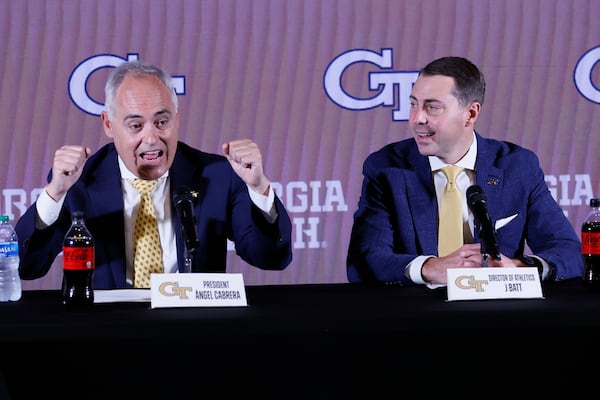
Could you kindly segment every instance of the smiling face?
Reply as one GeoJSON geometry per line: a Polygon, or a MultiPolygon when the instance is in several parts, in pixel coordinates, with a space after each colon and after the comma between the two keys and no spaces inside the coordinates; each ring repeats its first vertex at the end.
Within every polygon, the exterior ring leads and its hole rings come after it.
{"type": "Polygon", "coordinates": [[[455,88],[454,79],[450,77],[441,75],[420,75],[416,81],[411,92],[410,99],[409,127],[421,154],[429,156],[435,155],[448,164],[452,164],[463,158],[472,142],[474,125],[481,107],[478,102],[472,102],[466,106],[461,105],[454,93],[455,88]]]}
{"type": "Polygon", "coordinates": [[[144,179],[156,179],[163,175],[172,165],[176,150],[178,138],[179,116],[173,105],[171,94],[165,85],[157,77],[146,75],[142,76],[126,75],[116,92],[114,117],[110,120],[106,112],[102,113],[103,128],[106,135],[113,140],[118,153],[128,169],[137,176],[144,179]]]}

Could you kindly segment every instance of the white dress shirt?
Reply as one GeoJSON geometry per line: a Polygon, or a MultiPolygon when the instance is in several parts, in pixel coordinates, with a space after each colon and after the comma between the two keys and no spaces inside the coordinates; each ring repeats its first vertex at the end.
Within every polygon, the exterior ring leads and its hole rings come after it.
{"type": "MultiPolygon", "coordinates": [[[[474,221],[473,217],[468,208],[466,200],[466,189],[475,182],[475,166],[477,151],[477,140],[473,132],[473,140],[469,149],[463,158],[453,165],[455,165],[463,168],[456,178],[456,183],[461,193],[463,209],[462,208],[463,220],[463,243],[473,243],[474,221]]],[[[441,199],[447,183],[447,178],[440,169],[448,165],[435,156],[429,156],[429,162],[433,176],[439,210],[441,199]]],[[[423,255],[417,257],[407,265],[405,272],[414,283],[421,284],[426,284],[431,288],[439,287],[445,285],[433,285],[424,281],[421,272],[423,265],[428,258],[435,257],[434,255],[423,255]]]]}

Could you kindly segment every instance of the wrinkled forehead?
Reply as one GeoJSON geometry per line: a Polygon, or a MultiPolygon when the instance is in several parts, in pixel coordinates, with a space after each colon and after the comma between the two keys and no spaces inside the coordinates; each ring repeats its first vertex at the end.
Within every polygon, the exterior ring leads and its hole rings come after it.
{"type": "Polygon", "coordinates": [[[148,117],[160,112],[174,113],[173,106],[168,88],[157,78],[152,76],[127,76],[122,82],[117,90],[116,95],[117,113],[122,115],[125,114],[134,114],[148,117]]]}

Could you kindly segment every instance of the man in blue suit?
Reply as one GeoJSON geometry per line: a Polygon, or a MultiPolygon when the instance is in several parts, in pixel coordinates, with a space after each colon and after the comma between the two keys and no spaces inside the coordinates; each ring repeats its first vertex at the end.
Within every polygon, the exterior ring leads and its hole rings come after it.
{"type": "Polygon", "coordinates": [[[236,253],[249,264],[265,270],[283,270],[292,261],[291,238],[291,222],[285,208],[275,194],[264,172],[259,147],[249,139],[237,140],[223,144],[223,155],[211,154],[192,148],[178,140],[179,116],[177,98],[170,75],[159,67],[137,61],[123,63],[114,69],[105,87],[105,110],[101,116],[104,132],[113,141],[92,154],[90,148],[78,145],[66,145],[56,150],[46,189],[15,225],[20,241],[20,277],[29,280],[44,276],[62,249],[63,239],[70,226],[72,211],[83,211],[86,224],[95,241],[95,255],[94,288],[103,289],[134,287],[135,278],[133,264],[133,231],[140,195],[129,181],[135,178],[158,181],[152,193],[152,201],[156,209],[164,272],[185,272],[186,255],[193,254],[191,272],[226,272],[227,239],[234,241],[236,253]],[[199,194],[193,202],[199,246],[186,254],[183,226],[171,195],[180,191],[199,194]]]}
{"type": "MultiPolygon", "coordinates": [[[[580,279],[584,271],[579,238],[548,189],[537,157],[533,152],[512,143],[484,138],[474,130],[484,100],[485,82],[482,72],[468,60],[460,57],[443,57],[432,62],[421,70],[410,95],[409,127],[413,138],[389,144],[368,156],[364,163],[362,191],[354,218],[347,258],[347,277],[350,282],[368,282],[408,284],[424,284],[432,288],[447,285],[447,268],[477,268],[488,262],[490,267],[537,266],[544,280],[580,279]],[[448,165],[463,167],[456,181],[462,197],[463,244],[441,257],[438,250],[438,212],[441,196],[447,181],[440,169],[448,165]],[[476,184],[484,190],[490,219],[495,225],[500,260],[482,255],[479,234],[474,218],[466,202],[466,190],[476,184]],[[533,254],[525,254],[526,245],[533,254]]],[[[450,239],[440,236],[441,241],[450,239]]]]}

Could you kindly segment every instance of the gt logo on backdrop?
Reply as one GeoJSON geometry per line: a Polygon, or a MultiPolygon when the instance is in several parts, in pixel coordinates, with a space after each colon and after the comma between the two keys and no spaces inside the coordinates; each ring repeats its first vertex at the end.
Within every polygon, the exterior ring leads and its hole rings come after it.
{"type": "Polygon", "coordinates": [[[364,62],[373,64],[385,70],[393,69],[392,49],[385,48],[379,53],[370,50],[358,49],[347,51],[336,57],[326,68],[323,81],[325,92],[332,101],[341,107],[352,110],[366,110],[381,106],[388,107],[397,106],[392,112],[392,120],[397,121],[408,121],[409,105],[407,101],[419,71],[395,71],[369,72],[369,90],[379,92],[375,96],[368,98],[358,98],[351,95],[345,90],[342,84],[342,79],[347,68],[356,63],[364,62]],[[394,96],[396,91],[397,87],[398,102],[396,102],[394,96]]]}
{"type": "Polygon", "coordinates": [[[588,100],[595,103],[600,104],[600,90],[598,86],[593,83],[592,76],[595,66],[600,65],[600,46],[598,46],[589,50],[580,58],[575,67],[574,74],[574,82],[577,89],[582,96],[588,100]]]}
{"type": "MultiPolygon", "coordinates": [[[[407,121],[409,112],[408,98],[418,75],[418,71],[392,71],[393,65],[393,49],[383,48],[380,53],[369,50],[361,49],[348,50],[334,58],[325,70],[323,81],[324,89],[328,97],[336,104],[342,108],[359,111],[371,109],[381,106],[388,107],[395,106],[392,115],[392,121],[407,121]],[[369,90],[378,92],[374,96],[367,98],[359,98],[351,95],[344,88],[342,83],[344,74],[349,67],[357,63],[371,63],[385,71],[379,72],[370,72],[368,78],[369,90]],[[397,91],[397,98],[394,97],[397,91]]],[[[574,70],[574,84],[581,95],[589,101],[600,104],[600,88],[592,81],[592,74],[596,65],[600,65],[600,45],[587,51],[578,61],[574,70]]]]}
{"type": "MultiPolygon", "coordinates": [[[[87,91],[86,86],[88,80],[93,73],[103,68],[115,67],[126,61],[133,61],[139,59],[139,54],[135,53],[129,53],[125,59],[115,55],[109,55],[105,54],[92,56],[79,64],[73,71],[68,81],[68,89],[71,100],[75,105],[83,111],[89,114],[99,116],[103,110],[104,104],[93,99],[87,91]]],[[[182,76],[172,76],[175,92],[179,95],[185,95],[185,78],[182,76]]]]}

